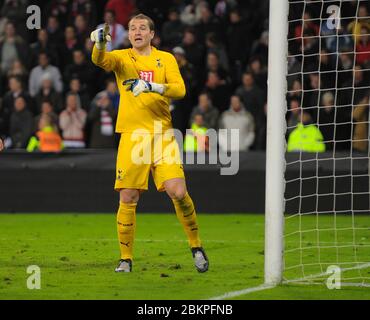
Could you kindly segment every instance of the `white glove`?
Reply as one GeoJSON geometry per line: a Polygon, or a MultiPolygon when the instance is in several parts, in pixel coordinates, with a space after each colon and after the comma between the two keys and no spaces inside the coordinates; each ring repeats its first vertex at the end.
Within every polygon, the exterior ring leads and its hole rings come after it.
{"type": "Polygon", "coordinates": [[[111,37],[109,33],[109,26],[106,22],[103,28],[101,28],[97,29],[91,32],[90,37],[91,41],[95,42],[96,46],[99,50],[101,50],[105,49],[105,46],[107,41],[111,41],[111,37]]]}
{"type": "Polygon", "coordinates": [[[163,84],[161,84],[150,82],[140,79],[128,79],[123,82],[123,85],[128,85],[127,90],[128,91],[132,91],[134,96],[136,97],[137,96],[143,92],[154,92],[158,93],[162,95],[164,93],[164,89],[165,89],[163,84]]]}

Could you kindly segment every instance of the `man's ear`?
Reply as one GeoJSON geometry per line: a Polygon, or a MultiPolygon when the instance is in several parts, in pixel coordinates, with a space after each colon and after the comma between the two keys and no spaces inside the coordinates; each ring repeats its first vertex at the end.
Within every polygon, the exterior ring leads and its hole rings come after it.
{"type": "Polygon", "coordinates": [[[155,32],[153,31],[151,31],[151,39],[153,39],[155,34],[155,32]]]}

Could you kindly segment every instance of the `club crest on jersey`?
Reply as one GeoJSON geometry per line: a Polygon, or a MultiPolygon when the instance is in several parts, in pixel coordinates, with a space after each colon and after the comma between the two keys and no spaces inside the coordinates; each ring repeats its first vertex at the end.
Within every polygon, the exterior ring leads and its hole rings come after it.
{"type": "Polygon", "coordinates": [[[161,63],[161,59],[156,59],[157,65],[155,65],[159,68],[163,67],[163,64],[161,63]]]}
{"type": "Polygon", "coordinates": [[[139,71],[140,80],[141,79],[145,81],[153,82],[154,75],[154,71],[139,71]]]}

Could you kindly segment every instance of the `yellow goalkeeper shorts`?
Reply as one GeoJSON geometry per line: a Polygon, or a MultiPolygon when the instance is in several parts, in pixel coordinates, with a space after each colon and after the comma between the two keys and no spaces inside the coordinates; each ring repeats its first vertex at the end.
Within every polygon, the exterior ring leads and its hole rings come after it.
{"type": "Polygon", "coordinates": [[[116,177],[114,189],[118,191],[125,188],[144,190],[148,190],[148,181],[151,170],[154,182],[158,191],[165,191],[164,182],[174,178],[185,178],[179,148],[176,140],[173,135],[166,134],[136,133],[121,133],[121,136],[118,150],[116,166],[116,177]]]}

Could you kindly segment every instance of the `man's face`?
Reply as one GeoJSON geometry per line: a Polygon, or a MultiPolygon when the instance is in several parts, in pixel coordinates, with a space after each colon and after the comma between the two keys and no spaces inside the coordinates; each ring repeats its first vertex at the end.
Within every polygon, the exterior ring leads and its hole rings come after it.
{"type": "Polygon", "coordinates": [[[237,112],[241,110],[241,105],[240,98],[237,96],[232,96],[231,99],[231,106],[233,110],[237,112]]]}
{"type": "Polygon", "coordinates": [[[198,101],[200,108],[205,111],[206,110],[208,109],[209,105],[209,100],[207,95],[203,94],[199,96],[198,101]]]}
{"type": "Polygon", "coordinates": [[[110,12],[106,12],[104,16],[104,21],[110,25],[114,24],[114,17],[112,13],[110,12]]]}
{"type": "Polygon", "coordinates": [[[39,65],[42,67],[46,67],[48,64],[48,58],[45,54],[41,54],[39,57],[39,65]]]}
{"type": "Polygon", "coordinates": [[[5,27],[5,33],[7,37],[13,37],[15,34],[15,28],[13,24],[12,23],[8,23],[5,27]]]}
{"type": "Polygon", "coordinates": [[[72,95],[70,95],[69,97],[68,95],[67,102],[67,108],[71,111],[75,111],[77,108],[77,104],[76,97],[72,95]]]}
{"type": "Polygon", "coordinates": [[[132,46],[137,49],[141,49],[150,46],[151,40],[153,39],[154,35],[154,31],[150,30],[150,28],[147,20],[143,19],[134,19],[130,21],[129,26],[129,40],[132,46]]]}
{"type": "Polygon", "coordinates": [[[356,84],[361,82],[363,79],[363,75],[362,68],[358,66],[356,66],[354,70],[354,79],[356,84]]]}
{"type": "Polygon", "coordinates": [[[80,51],[75,51],[73,54],[74,63],[78,65],[81,65],[84,61],[84,56],[82,52],[80,51]]]}
{"type": "Polygon", "coordinates": [[[25,105],[26,106],[24,98],[20,97],[16,99],[15,102],[14,106],[16,111],[19,112],[25,109],[25,105]]]}
{"type": "Polygon", "coordinates": [[[186,45],[191,45],[195,42],[195,38],[193,34],[194,33],[189,32],[185,32],[184,35],[183,39],[183,43],[186,45]]]}
{"type": "Polygon", "coordinates": [[[42,88],[45,89],[50,89],[52,87],[52,83],[51,79],[47,78],[43,80],[42,83],[42,88]]]}
{"type": "Polygon", "coordinates": [[[298,102],[299,101],[293,100],[292,100],[290,104],[290,111],[294,114],[296,115],[300,113],[300,106],[298,102]]]}
{"type": "Polygon", "coordinates": [[[194,118],[194,123],[198,126],[203,126],[203,116],[199,114],[197,114],[194,118]]]}
{"type": "Polygon", "coordinates": [[[43,114],[47,114],[52,112],[53,111],[52,108],[51,104],[48,102],[44,102],[42,105],[41,110],[43,114]]]}
{"type": "Polygon", "coordinates": [[[243,77],[243,83],[245,87],[249,87],[253,86],[253,79],[251,75],[249,74],[245,74],[243,77]]]}
{"type": "Polygon", "coordinates": [[[11,91],[15,92],[21,89],[21,85],[20,84],[16,79],[12,78],[9,81],[9,87],[11,91]]]}
{"type": "Polygon", "coordinates": [[[47,31],[45,29],[41,29],[38,33],[38,40],[41,42],[43,42],[47,41],[48,37],[47,31]]]}
{"type": "Polygon", "coordinates": [[[74,92],[78,92],[80,89],[80,83],[78,79],[73,79],[72,81],[71,79],[70,85],[70,89],[74,92]]]}
{"type": "Polygon", "coordinates": [[[216,55],[212,53],[209,53],[207,57],[207,63],[209,68],[213,70],[218,68],[219,63],[218,59],[216,55]]]}
{"type": "Polygon", "coordinates": [[[71,27],[67,27],[65,30],[65,39],[67,40],[71,40],[75,38],[75,33],[73,28],[71,27]]]}

